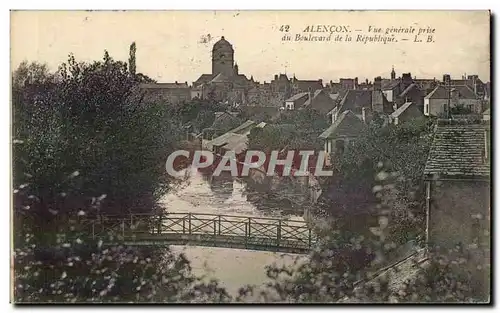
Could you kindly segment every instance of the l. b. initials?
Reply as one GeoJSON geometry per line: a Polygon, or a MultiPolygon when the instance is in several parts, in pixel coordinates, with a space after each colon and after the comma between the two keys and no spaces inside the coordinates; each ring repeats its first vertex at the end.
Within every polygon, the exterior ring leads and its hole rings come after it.
{"type": "MultiPolygon", "coordinates": [[[[430,43],[434,42],[433,37],[432,35],[428,35],[427,38],[426,42],[429,43],[430,43]]],[[[422,38],[421,40],[419,35],[415,35],[414,40],[414,42],[423,42],[422,38]]]]}

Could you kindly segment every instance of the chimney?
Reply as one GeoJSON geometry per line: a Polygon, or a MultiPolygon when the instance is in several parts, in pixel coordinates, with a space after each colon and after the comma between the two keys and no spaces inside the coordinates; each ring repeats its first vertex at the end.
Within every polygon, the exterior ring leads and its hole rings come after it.
{"type": "Polygon", "coordinates": [[[375,76],[373,86],[373,90],[378,91],[382,90],[381,89],[381,82],[382,80],[380,76],[376,77],[375,76]]]}
{"type": "Polygon", "coordinates": [[[447,85],[449,84],[451,79],[449,74],[444,74],[443,77],[443,82],[446,86],[447,85]]]}
{"type": "Polygon", "coordinates": [[[404,73],[403,72],[402,77],[403,90],[405,89],[412,84],[413,80],[411,74],[412,73],[404,73]]]}
{"type": "Polygon", "coordinates": [[[354,89],[357,89],[358,85],[358,77],[355,77],[354,82],[354,89]]]}
{"type": "Polygon", "coordinates": [[[322,79],[319,79],[318,81],[321,85],[323,88],[323,83],[322,79]]]}
{"type": "Polygon", "coordinates": [[[274,78],[274,80],[278,80],[278,75],[275,75],[274,78]]]}

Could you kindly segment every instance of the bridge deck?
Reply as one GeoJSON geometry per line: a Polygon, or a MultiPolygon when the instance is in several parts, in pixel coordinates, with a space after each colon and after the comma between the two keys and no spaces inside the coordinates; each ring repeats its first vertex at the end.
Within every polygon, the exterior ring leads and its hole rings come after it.
{"type": "Polygon", "coordinates": [[[307,253],[315,244],[317,239],[311,228],[303,221],[292,221],[274,218],[264,218],[224,215],[181,213],[169,213],[162,215],[146,214],[138,215],[132,215],[128,218],[119,218],[108,216],[99,219],[89,221],[93,238],[109,238],[108,235],[113,235],[114,241],[105,240],[109,244],[150,245],[192,245],[222,247],[256,250],[276,251],[294,253],[307,253]]]}

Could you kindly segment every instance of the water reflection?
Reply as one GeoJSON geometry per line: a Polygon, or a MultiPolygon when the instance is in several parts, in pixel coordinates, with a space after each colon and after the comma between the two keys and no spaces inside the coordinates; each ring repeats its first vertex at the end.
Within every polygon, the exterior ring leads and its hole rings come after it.
{"type": "Polygon", "coordinates": [[[273,194],[249,188],[243,180],[233,178],[228,174],[217,177],[213,177],[202,174],[192,169],[187,169],[187,180],[182,187],[166,194],[161,201],[166,210],[171,212],[192,213],[223,214],[231,215],[260,216],[273,216],[293,219],[294,220],[303,220],[301,210],[285,199],[279,199],[273,194]]]}
{"type": "MultiPolygon", "coordinates": [[[[202,175],[196,171],[188,169],[186,173],[186,181],[178,188],[166,194],[161,201],[164,208],[169,212],[219,214],[260,217],[269,216],[280,216],[286,218],[290,221],[304,221],[302,215],[281,215],[288,209],[277,202],[270,201],[264,192],[249,191],[245,182],[226,176],[214,178],[202,175]]],[[[210,247],[182,246],[172,246],[173,250],[179,253],[183,252],[189,259],[196,275],[208,275],[207,279],[216,278],[226,287],[231,294],[236,295],[238,288],[246,284],[263,285],[267,280],[265,266],[274,263],[292,265],[296,255],[278,253],[272,252],[210,247]]]]}

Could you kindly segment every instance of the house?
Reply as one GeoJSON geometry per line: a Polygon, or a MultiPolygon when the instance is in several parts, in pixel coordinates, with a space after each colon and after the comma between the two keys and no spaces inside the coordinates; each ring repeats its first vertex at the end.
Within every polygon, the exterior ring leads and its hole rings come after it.
{"type": "Polygon", "coordinates": [[[217,154],[222,154],[226,151],[234,151],[236,155],[241,154],[242,152],[246,151],[248,142],[248,136],[253,128],[257,127],[262,128],[266,126],[265,122],[257,123],[251,120],[248,120],[239,126],[229,131],[206,143],[206,148],[217,154]]]}
{"type": "MultiPolygon", "coordinates": [[[[395,103],[399,97],[403,99],[398,103],[403,104],[405,101],[405,96],[400,96],[405,90],[411,86],[414,82],[412,78],[411,73],[403,73],[401,77],[397,79],[392,75],[390,80],[386,79],[384,80],[377,76],[376,80],[381,81],[381,89],[389,102],[395,103]]],[[[374,85],[375,88],[375,82],[374,85]]]]}
{"type": "Polygon", "coordinates": [[[458,245],[470,248],[485,247],[486,250],[475,250],[463,255],[477,265],[484,266],[484,262],[489,262],[489,235],[485,236],[490,230],[490,200],[491,194],[490,171],[490,126],[480,122],[449,120],[439,120],[433,142],[425,167],[424,174],[426,184],[427,238],[428,247],[436,251],[447,250],[458,245]]]}
{"type": "Polygon", "coordinates": [[[446,86],[451,86],[455,87],[462,86],[467,86],[476,94],[482,99],[485,99],[486,95],[486,86],[477,75],[463,75],[461,79],[452,79],[449,74],[444,74],[442,83],[446,86]]]}
{"type": "Polygon", "coordinates": [[[412,102],[408,102],[401,106],[395,111],[390,115],[390,122],[395,125],[398,125],[424,116],[422,111],[414,104],[412,102]]]}
{"type": "Polygon", "coordinates": [[[294,76],[291,80],[292,95],[295,94],[305,92],[312,92],[315,90],[322,89],[324,88],[323,83],[321,79],[317,80],[299,80],[294,76]]]}
{"type": "Polygon", "coordinates": [[[339,81],[341,88],[345,90],[353,90],[358,89],[358,79],[357,77],[353,79],[351,78],[340,78],[339,81]]]}
{"type": "Polygon", "coordinates": [[[240,112],[242,117],[250,119],[257,121],[270,121],[275,119],[280,115],[279,107],[273,106],[249,106],[243,105],[238,107],[238,111],[240,112]]]}
{"type": "Polygon", "coordinates": [[[381,80],[381,89],[383,92],[388,101],[392,103],[393,102],[396,95],[400,93],[400,81],[397,79],[392,80],[394,79],[388,80],[389,79],[385,79],[381,80]]]}
{"type": "Polygon", "coordinates": [[[417,79],[416,76],[413,80],[414,83],[418,85],[419,89],[426,95],[430,93],[434,88],[438,86],[439,83],[437,79],[436,81],[436,78],[430,79],[417,79]]]}
{"type": "Polygon", "coordinates": [[[140,84],[139,87],[143,93],[145,102],[164,102],[176,105],[185,101],[192,100],[191,89],[187,83],[188,82],[182,83],[174,82],[176,83],[148,83],[140,84]]]}
{"type": "Polygon", "coordinates": [[[337,153],[342,154],[347,144],[359,136],[362,130],[366,127],[365,123],[350,110],[346,110],[338,116],[334,123],[323,132],[319,137],[324,140],[324,149],[327,155],[337,153]]]}
{"type": "Polygon", "coordinates": [[[480,98],[467,86],[459,86],[451,87],[439,85],[430,93],[424,98],[424,114],[427,116],[439,116],[445,114],[449,104],[450,112],[460,113],[460,111],[467,113],[473,113],[480,114],[482,110],[482,103],[480,98]]]}
{"type": "Polygon", "coordinates": [[[302,106],[302,108],[306,108],[308,109],[315,110],[322,114],[326,114],[334,108],[335,104],[335,100],[331,98],[330,94],[326,91],[322,89],[318,89],[313,93],[308,93],[308,98],[302,106]]]}
{"type": "Polygon", "coordinates": [[[235,123],[237,126],[239,121],[238,112],[223,111],[224,112],[215,112],[215,117],[214,121],[210,127],[203,130],[203,135],[202,135],[204,139],[212,139],[216,136],[229,130],[235,127],[235,123]]]}
{"type": "Polygon", "coordinates": [[[419,85],[415,83],[411,83],[410,85],[403,90],[400,94],[396,96],[393,106],[395,110],[400,107],[406,103],[411,102],[415,106],[423,113],[424,109],[424,104],[425,92],[421,89],[419,85]]]}
{"type": "Polygon", "coordinates": [[[483,114],[483,120],[486,121],[490,121],[490,109],[488,109],[484,111],[483,114]]]}
{"type": "Polygon", "coordinates": [[[297,109],[303,105],[309,98],[309,93],[307,92],[302,92],[297,94],[296,94],[289,98],[290,99],[285,100],[285,108],[288,110],[293,110],[297,109]]]}
{"type": "MultiPolygon", "coordinates": [[[[340,102],[337,106],[338,108],[335,112],[336,114],[332,114],[332,122],[335,122],[338,114],[347,110],[352,112],[361,119],[366,122],[370,122],[371,117],[376,113],[380,116],[392,114],[393,110],[391,103],[387,99],[381,89],[381,78],[377,77],[374,81],[374,90],[348,90],[340,102]]],[[[329,112],[333,113],[333,111],[329,112]]]]}

